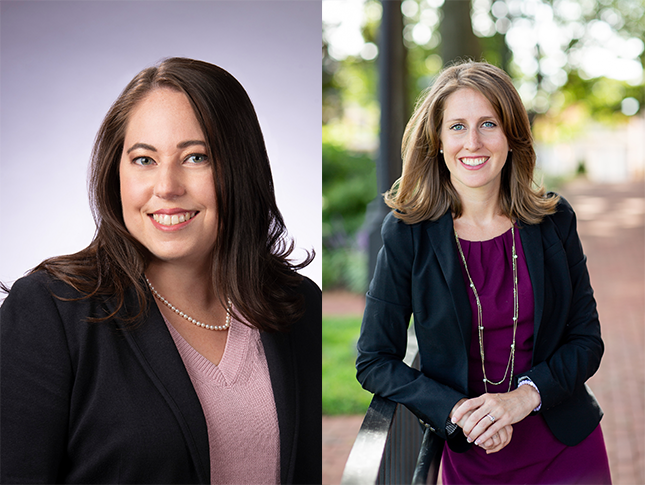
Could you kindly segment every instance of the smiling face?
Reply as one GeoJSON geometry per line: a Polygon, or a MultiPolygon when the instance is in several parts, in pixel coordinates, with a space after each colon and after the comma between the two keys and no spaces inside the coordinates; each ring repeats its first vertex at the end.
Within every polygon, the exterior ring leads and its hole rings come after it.
{"type": "Polygon", "coordinates": [[[499,192],[502,171],[509,152],[508,142],[501,126],[501,122],[491,104],[480,92],[469,88],[462,88],[449,95],[445,102],[440,138],[445,162],[450,173],[453,185],[458,192],[463,194],[469,191],[490,191],[499,192]]]}
{"type": "Polygon", "coordinates": [[[213,248],[217,234],[216,196],[214,187],[212,162],[208,158],[206,140],[187,97],[182,93],[166,88],[159,88],[152,91],[136,105],[129,117],[119,169],[121,197],[124,221],[129,232],[151,252],[154,262],[181,262],[201,265],[206,264],[213,248]]]}

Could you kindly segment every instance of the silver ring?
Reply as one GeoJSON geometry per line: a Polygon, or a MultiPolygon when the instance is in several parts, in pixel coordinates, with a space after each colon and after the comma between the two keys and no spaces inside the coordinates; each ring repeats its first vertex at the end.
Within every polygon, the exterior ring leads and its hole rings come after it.
{"type": "Polygon", "coordinates": [[[488,413],[487,417],[490,418],[491,422],[493,422],[494,423],[496,418],[493,416],[489,414],[488,413]]]}

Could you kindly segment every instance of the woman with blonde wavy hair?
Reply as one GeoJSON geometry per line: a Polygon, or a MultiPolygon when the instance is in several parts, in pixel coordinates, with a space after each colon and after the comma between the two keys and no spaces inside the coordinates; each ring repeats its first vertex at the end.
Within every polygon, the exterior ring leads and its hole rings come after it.
{"type": "Polygon", "coordinates": [[[485,483],[612,483],[600,424],[602,411],[585,382],[597,371],[604,350],[598,316],[573,209],[564,198],[546,191],[534,182],[535,157],[528,115],[507,73],[487,63],[466,62],[446,68],[419,102],[403,136],[403,175],[384,196],[391,209],[382,226],[383,245],[369,289],[358,346],[357,376],[364,388],[407,406],[429,428],[447,442],[442,459],[444,484],[485,483]],[[415,370],[404,364],[409,318],[413,317],[422,368],[415,370]]]}

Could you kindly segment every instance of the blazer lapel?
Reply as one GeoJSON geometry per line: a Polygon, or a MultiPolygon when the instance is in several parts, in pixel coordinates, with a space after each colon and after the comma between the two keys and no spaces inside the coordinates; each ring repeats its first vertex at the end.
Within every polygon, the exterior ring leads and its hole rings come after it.
{"type": "MultiPolygon", "coordinates": [[[[126,329],[119,323],[125,338],[151,380],[165,399],[175,415],[184,435],[184,438],[193,458],[198,477],[201,483],[210,483],[210,459],[208,433],[205,418],[198,398],[180,355],[154,300],[149,295],[148,304],[148,312],[144,322],[132,329],[126,329]]],[[[126,302],[128,307],[135,307],[136,299],[132,291],[126,302]]]]}
{"type": "Polygon", "coordinates": [[[292,358],[294,354],[291,348],[291,342],[288,332],[275,333],[261,332],[261,338],[267,360],[275,402],[280,432],[280,467],[281,483],[292,483],[296,454],[297,434],[296,423],[299,422],[297,400],[296,365],[292,358]]]}
{"type": "Polygon", "coordinates": [[[461,269],[460,258],[456,245],[454,234],[453,222],[450,211],[429,226],[427,231],[443,274],[452,297],[452,301],[466,352],[470,349],[472,313],[466,287],[461,269]]]}
{"type": "Polygon", "coordinates": [[[544,300],[544,258],[540,225],[531,225],[525,224],[520,227],[520,234],[522,245],[533,290],[534,300],[534,342],[536,342],[538,333],[542,319],[544,300]]]}

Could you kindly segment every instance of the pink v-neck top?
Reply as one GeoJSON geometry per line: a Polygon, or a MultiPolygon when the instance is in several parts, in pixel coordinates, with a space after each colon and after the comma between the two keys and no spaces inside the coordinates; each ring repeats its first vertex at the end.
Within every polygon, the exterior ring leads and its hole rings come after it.
{"type": "Polygon", "coordinates": [[[210,452],[211,484],[277,484],[280,480],[280,453],[278,420],[268,367],[258,330],[232,319],[224,352],[219,365],[214,365],[191,346],[168,321],[164,318],[187,370],[201,404],[207,422],[210,452]]]}

